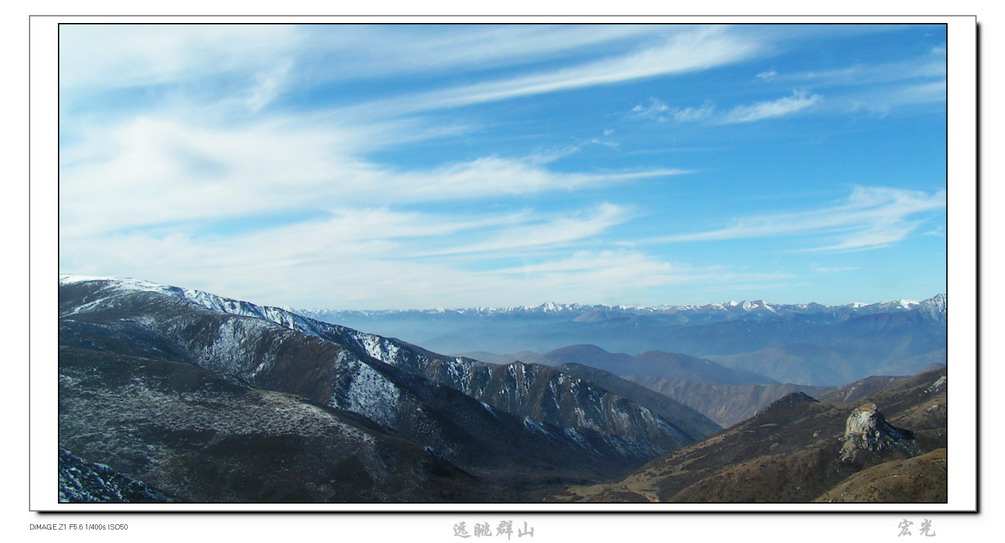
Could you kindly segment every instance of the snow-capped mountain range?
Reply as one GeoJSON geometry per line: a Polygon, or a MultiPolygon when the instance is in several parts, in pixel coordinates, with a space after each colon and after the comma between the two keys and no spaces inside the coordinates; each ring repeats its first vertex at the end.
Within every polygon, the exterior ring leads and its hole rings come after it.
{"type": "Polygon", "coordinates": [[[536,306],[526,305],[507,307],[491,307],[390,310],[328,310],[293,308],[289,310],[306,315],[321,315],[331,318],[338,316],[353,318],[384,318],[397,315],[441,317],[453,315],[486,317],[499,316],[575,316],[598,312],[605,312],[614,314],[679,316],[693,319],[703,315],[706,322],[736,318],[750,318],[795,315],[811,315],[825,313],[840,317],[864,315],[886,312],[923,310],[935,315],[945,315],[947,300],[946,294],[938,294],[922,301],[898,300],[867,304],[858,302],[841,305],[825,305],[813,302],[796,304],[774,304],[761,299],[749,301],[730,301],[721,303],[647,306],[643,305],[618,305],[545,302],[536,306]]]}

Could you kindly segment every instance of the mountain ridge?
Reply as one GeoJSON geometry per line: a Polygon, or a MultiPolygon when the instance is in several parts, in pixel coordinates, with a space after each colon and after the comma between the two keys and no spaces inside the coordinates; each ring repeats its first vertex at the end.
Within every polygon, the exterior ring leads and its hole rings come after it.
{"type": "MultiPolygon", "coordinates": [[[[499,456],[491,450],[523,449],[529,463],[563,465],[580,470],[616,471],[691,442],[719,428],[709,421],[710,430],[683,421],[680,425],[654,414],[650,409],[545,366],[515,365],[507,369],[454,357],[444,357],[403,342],[301,317],[276,307],[262,306],[192,290],[146,282],[64,277],[60,287],[61,341],[69,346],[101,351],[127,350],[126,354],[189,362],[232,376],[257,387],[302,395],[309,400],[360,414],[403,435],[432,445],[453,461],[488,466],[499,456]],[[480,396],[472,390],[477,376],[489,376],[480,385],[487,385],[501,372],[520,376],[519,382],[497,384],[496,388],[522,394],[515,398],[480,396]],[[532,410],[549,402],[570,404],[553,416],[567,418],[549,421],[549,413],[532,410]],[[554,393],[550,396],[524,395],[521,390],[554,393]],[[504,399],[518,406],[492,407],[485,400],[499,405],[504,399]],[[543,375],[533,384],[527,375],[543,375]],[[455,443],[470,443],[454,451],[455,443]],[[577,418],[570,425],[569,412],[577,418]]],[[[536,469],[530,465],[506,468],[536,469]]]]}

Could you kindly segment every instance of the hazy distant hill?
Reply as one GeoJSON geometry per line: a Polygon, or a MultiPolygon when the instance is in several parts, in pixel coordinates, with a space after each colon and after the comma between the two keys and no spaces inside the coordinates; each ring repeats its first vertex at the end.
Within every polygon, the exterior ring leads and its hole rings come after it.
{"type": "Polygon", "coordinates": [[[820,387],[807,385],[783,384],[716,385],[699,382],[647,376],[645,377],[630,377],[631,380],[695,409],[722,426],[728,428],[753,416],[760,410],[786,395],[796,392],[802,392],[815,397],[826,393],[832,387],[820,387]]]}
{"type": "Polygon", "coordinates": [[[519,356],[525,356],[538,363],[552,365],[579,364],[607,371],[623,377],[649,376],[715,384],[732,384],[777,383],[773,379],[749,371],[733,369],[708,360],[679,353],[670,353],[659,351],[650,351],[634,356],[623,353],[611,353],[595,345],[585,344],[564,347],[542,354],[525,351],[511,355],[494,355],[490,353],[464,353],[465,357],[480,355],[498,363],[503,361],[520,360],[519,356]]]}

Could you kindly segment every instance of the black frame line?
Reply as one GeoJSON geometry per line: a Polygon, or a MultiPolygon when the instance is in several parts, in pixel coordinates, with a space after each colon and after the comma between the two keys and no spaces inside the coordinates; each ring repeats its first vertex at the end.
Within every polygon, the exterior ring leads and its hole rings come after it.
{"type": "MultiPolygon", "coordinates": [[[[873,22],[869,23],[825,22],[795,23],[739,22],[718,24],[761,26],[774,24],[778,26],[789,25],[878,25],[899,24],[904,25],[935,24],[939,23],[922,23],[920,19],[928,19],[954,17],[973,17],[976,31],[975,55],[976,99],[976,141],[975,150],[976,180],[976,199],[974,207],[975,214],[976,250],[976,326],[974,331],[976,352],[975,368],[976,372],[974,385],[976,409],[975,425],[976,447],[975,469],[976,479],[976,501],[974,510],[921,510],[845,511],[826,510],[822,511],[806,510],[727,510],[723,511],[709,510],[667,510],[663,509],[651,511],[634,510],[626,511],[596,509],[584,510],[566,510],[565,507],[574,507],[581,504],[548,503],[544,505],[564,508],[557,510],[548,510],[532,509],[528,510],[514,509],[497,510],[491,509],[467,510],[455,510],[445,509],[454,505],[463,505],[482,504],[482,502],[402,502],[392,503],[370,502],[345,502],[352,505],[378,507],[392,505],[424,505],[435,506],[442,505],[444,509],[430,510],[298,510],[220,510],[177,510],[169,504],[170,511],[160,504],[152,509],[138,509],[107,511],[91,511],[76,509],[70,511],[48,510],[31,510],[37,514],[43,515],[76,514],[96,515],[169,514],[226,515],[268,514],[293,515],[341,514],[358,515],[474,515],[478,514],[493,515],[515,514],[524,515],[580,515],[584,514],[645,515],[663,514],[676,515],[719,515],[786,514],[865,515],[918,514],[935,515],[966,515],[981,513],[981,450],[980,443],[981,399],[980,380],[981,358],[981,308],[980,299],[981,259],[980,242],[981,238],[980,217],[981,154],[980,149],[981,134],[980,111],[981,96],[980,89],[980,61],[981,37],[980,26],[975,15],[850,15],[715,15],[600,15],[596,14],[582,15],[511,15],[467,15],[455,14],[433,15],[429,14],[405,15],[270,15],[265,14],[243,15],[138,15],[116,14],[103,15],[99,14],[75,15],[44,14],[46,15],[28,15],[29,55],[28,69],[29,79],[29,116],[28,137],[29,158],[31,154],[31,50],[31,18],[143,18],[163,18],[180,19],[197,17],[201,19],[221,18],[234,19],[256,18],[293,19],[311,17],[315,18],[350,19],[408,18],[431,19],[453,18],[486,19],[494,18],[513,19],[501,22],[476,22],[464,23],[456,22],[442,23],[449,25],[469,24],[474,25],[531,25],[552,23],[528,22],[520,22],[519,19],[529,19],[552,18],[573,21],[568,24],[594,25],[602,22],[576,23],[578,19],[592,19],[601,18],[614,19],[645,18],[656,19],[658,24],[674,24],[669,22],[659,22],[660,19],[695,19],[699,18],[714,19],[761,19],[798,18],[819,19],[840,17],[845,19],[866,18],[873,19],[887,17],[903,20],[919,19],[919,22],[894,23],[873,22]]],[[[263,22],[243,23],[229,21],[216,23],[215,22],[172,22],[168,23],[146,22],[128,22],[102,23],[80,22],[57,22],[57,42],[59,35],[59,28],[63,25],[82,25],[105,24],[137,26],[148,25],[176,25],[180,26],[209,25],[288,25],[297,23],[277,22],[263,22]]],[[[337,507],[342,503],[300,502],[182,502],[183,505],[225,505],[229,506],[242,505],[322,505],[337,507]]],[[[945,62],[947,69],[945,97],[946,111],[946,167],[945,174],[947,189],[949,185],[949,122],[950,116],[948,62],[948,54],[945,62]]],[[[29,258],[28,286],[29,290],[28,329],[31,338],[32,307],[30,300],[32,274],[31,269],[31,192],[29,189],[29,242],[28,246],[29,258]]],[[[949,239],[948,201],[950,197],[948,189],[947,194],[946,276],[946,290],[948,295],[951,264],[948,255],[949,239]]],[[[316,25],[355,25],[366,24],[361,22],[342,22],[333,21],[310,23],[316,25]]],[[[72,507],[107,507],[110,503],[73,503],[72,507]]],[[[807,505],[812,502],[768,502],[763,505],[807,505]]],[[[435,24],[430,22],[413,23],[401,22],[373,23],[388,26],[407,24],[417,24],[430,25],[435,24]]],[[[29,423],[28,458],[30,475],[32,457],[31,452],[31,427],[29,423]]],[[[497,505],[537,503],[538,502],[490,502],[482,505],[497,505]]],[[[682,505],[686,506],[698,504],[685,502],[677,504],[669,502],[649,505],[664,506],[682,505]]],[[[60,130],[57,122],[56,158],[58,163],[60,152],[58,137],[60,130]]],[[[947,50],[949,46],[949,24],[943,21],[942,26],[946,27],[947,50]]],[[[596,506],[620,504],[620,502],[591,502],[596,506]]],[[[31,401],[31,374],[29,370],[29,417],[31,401]]],[[[61,122],[59,111],[59,94],[57,91],[57,118],[61,122]]],[[[31,342],[29,342],[28,354],[29,358],[29,369],[31,364],[31,342]]],[[[920,502],[899,502],[901,504],[924,505],[920,502]]],[[[29,159],[29,188],[31,183],[31,163],[29,159]]],[[[651,24],[642,22],[617,23],[620,24],[651,24]]],[[[57,179],[57,208],[58,210],[59,184],[57,179]]],[[[680,25],[695,25],[701,23],[687,22],[680,25]]],[[[58,261],[59,240],[57,235],[57,263],[58,261]]],[[[760,502],[737,502],[752,505],[760,502]]],[[[947,351],[951,339],[947,335],[947,351]]],[[[57,69],[57,90],[60,76],[57,69]]],[[[853,507],[860,504],[850,503],[847,507],[853,507]]],[[[638,504],[625,504],[627,508],[638,504]]],[[[57,45],[57,67],[59,46],[57,45]]],[[[59,271],[57,267],[56,274],[58,279],[59,271]]],[[[727,502],[715,502],[723,505],[727,502]]]]}

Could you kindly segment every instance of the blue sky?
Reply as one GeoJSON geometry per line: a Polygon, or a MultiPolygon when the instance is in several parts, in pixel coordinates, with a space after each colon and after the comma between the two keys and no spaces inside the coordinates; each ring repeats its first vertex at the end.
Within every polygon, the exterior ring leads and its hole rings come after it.
{"type": "Polygon", "coordinates": [[[543,303],[683,304],[760,298],[779,303],[841,303],[926,298],[946,290],[946,35],[939,25],[579,25],[221,25],[62,25],[60,31],[60,270],[67,273],[132,277],[195,288],[261,303],[315,308],[358,309],[502,306],[543,303]]]}

